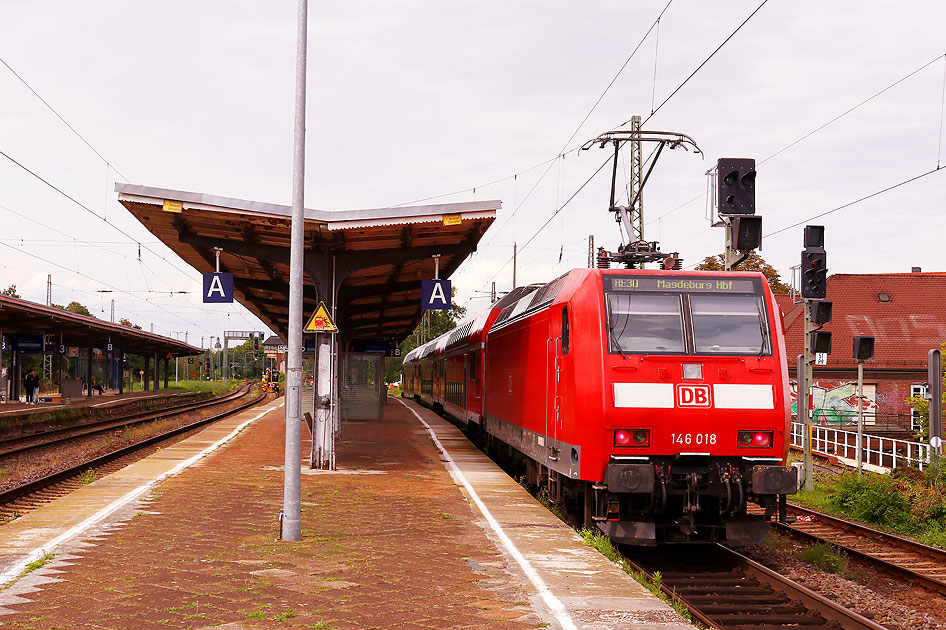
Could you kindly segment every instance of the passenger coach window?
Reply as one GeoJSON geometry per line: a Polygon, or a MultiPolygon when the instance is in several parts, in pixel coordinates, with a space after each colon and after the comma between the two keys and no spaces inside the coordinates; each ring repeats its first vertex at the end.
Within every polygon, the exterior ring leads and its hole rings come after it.
{"type": "Polygon", "coordinates": [[[667,295],[651,293],[608,293],[608,324],[609,346],[611,352],[646,353],[685,353],[684,335],[680,295],[673,294],[667,295]]]}
{"type": "Polygon", "coordinates": [[[569,327],[568,313],[567,307],[562,310],[562,354],[568,354],[570,342],[569,327]]]}
{"type": "Polygon", "coordinates": [[[770,338],[761,297],[752,295],[690,295],[694,340],[696,353],[751,354],[771,354],[770,338]]]}

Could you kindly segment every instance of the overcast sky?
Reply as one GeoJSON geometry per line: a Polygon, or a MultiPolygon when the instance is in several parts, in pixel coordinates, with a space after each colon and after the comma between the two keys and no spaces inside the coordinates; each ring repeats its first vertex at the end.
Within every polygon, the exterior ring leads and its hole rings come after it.
{"type": "MultiPolygon", "coordinates": [[[[757,206],[764,219],[763,256],[788,279],[801,251],[802,226],[784,229],[916,177],[922,178],[810,221],[824,226],[831,273],[946,271],[942,255],[946,223],[946,168],[929,174],[942,163],[946,2],[770,0],[676,93],[672,94],[759,5],[762,0],[595,2],[343,1],[310,3],[306,206],[326,210],[383,207],[436,197],[432,202],[501,199],[498,220],[454,278],[459,300],[476,311],[487,304],[474,291],[512,286],[512,242],[519,243],[518,283],[546,281],[587,261],[587,238],[613,249],[621,238],[608,210],[609,167],[590,180],[541,232],[537,231],[607,158],[606,150],[574,151],[575,146],[640,114],[647,129],[682,132],[694,138],[705,155],[664,151],[644,192],[645,237],[683,255],[686,267],[722,250],[723,232],[706,221],[706,172],[721,157],[754,157],[758,163],[757,206]]],[[[241,306],[199,304],[199,276],[161,244],[117,203],[114,181],[290,204],[296,2],[0,0],[0,60],[0,136],[0,233],[0,289],[15,283],[24,298],[45,303],[47,274],[52,274],[54,303],[83,302],[97,316],[108,319],[112,298],[119,318],[195,342],[225,330],[253,330],[263,326],[241,306]],[[90,144],[83,142],[15,76],[10,67],[90,144]]]]}

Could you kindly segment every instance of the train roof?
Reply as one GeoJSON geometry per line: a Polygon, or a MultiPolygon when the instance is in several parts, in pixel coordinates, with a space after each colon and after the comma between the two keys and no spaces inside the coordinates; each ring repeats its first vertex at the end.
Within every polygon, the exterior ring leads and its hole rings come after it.
{"type": "Polygon", "coordinates": [[[499,317],[510,309],[519,309],[518,313],[546,304],[552,300],[561,288],[568,273],[546,284],[538,283],[515,288],[494,303],[486,310],[472,317],[460,321],[455,328],[407,353],[403,360],[404,364],[417,360],[422,360],[432,355],[441,354],[455,347],[466,345],[471,339],[480,337],[489,322],[491,314],[499,312],[499,317]]]}

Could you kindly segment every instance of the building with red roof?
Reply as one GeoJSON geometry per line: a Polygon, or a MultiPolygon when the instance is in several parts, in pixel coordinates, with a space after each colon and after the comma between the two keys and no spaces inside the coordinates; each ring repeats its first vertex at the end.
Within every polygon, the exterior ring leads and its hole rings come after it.
{"type": "MultiPolygon", "coordinates": [[[[946,340],[946,273],[922,273],[917,269],[912,273],[859,274],[834,274],[827,278],[827,299],[833,301],[833,318],[823,329],[832,332],[832,353],[819,356],[813,368],[813,417],[816,424],[845,425],[857,420],[856,383],[857,363],[853,356],[853,338],[859,334],[875,337],[875,357],[865,362],[864,393],[866,398],[865,425],[876,425],[878,429],[911,432],[913,423],[912,410],[906,398],[926,392],[928,351],[939,348],[946,340]]],[[[804,308],[801,299],[787,296],[776,296],[783,313],[786,334],[787,356],[795,357],[803,352],[804,308]]],[[[796,363],[790,359],[789,371],[794,379],[796,363]]]]}

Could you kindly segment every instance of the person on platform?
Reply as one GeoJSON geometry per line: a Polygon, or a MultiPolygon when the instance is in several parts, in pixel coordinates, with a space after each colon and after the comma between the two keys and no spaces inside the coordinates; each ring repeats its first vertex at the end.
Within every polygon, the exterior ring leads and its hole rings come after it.
{"type": "Polygon", "coordinates": [[[104,394],[104,390],[103,386],[99,383],[97,383],[94,376],[92,378],[92,389],[98,391],[99,395],[103,395],[104,394]]]}
{"type": "Polygon", "coordinates": [[[35,370],[30,370],[33,377],[33,404],[38,403],[39,393],[41,382],[41,380],[36,373],[35,370]]]}
{"type": "Polygon", "coordinates": [[[26,404],[33,404],[33,371],[29,370],[23,377],[23,385],[25,393],[26,404]]]}

